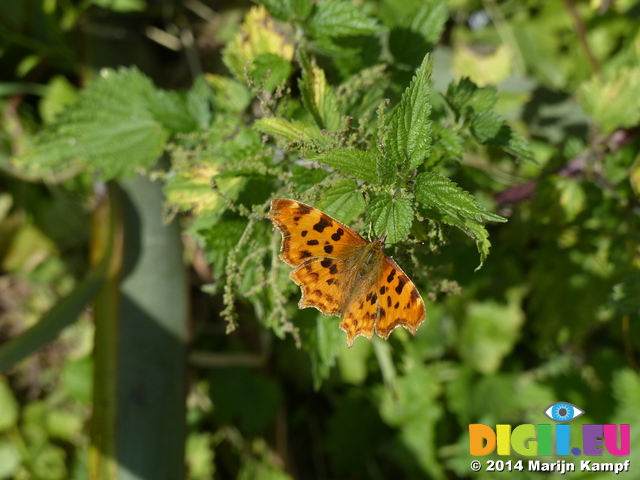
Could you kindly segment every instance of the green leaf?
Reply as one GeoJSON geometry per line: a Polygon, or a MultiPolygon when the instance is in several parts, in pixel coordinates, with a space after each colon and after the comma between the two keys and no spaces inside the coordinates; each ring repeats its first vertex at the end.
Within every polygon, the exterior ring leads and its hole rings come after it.
{"type": "Polygon", "coordinates": [[[173,133],[187,133],[207,128],[211,117],[210,101],[214,99],[211,89],[203,79],[199,78],[194,83],[191,89],[186,92],[165,91],[157,89],[149,90],[147,97],[149,110],[157,121],[162,124],[165,128],[173,133]]]}
{"type": "Polygon", "coordinates": [[[266,7],[271,16],[279,20],[288,21],[295,17],[296,19],[303,20],[310,14],[312,7],[310,0],[259,0],[258,2],[266,7]]]}
{"type": "Polygon", "coordinates": [[[340,149],[321,154],[313,158],[315,161],[326,164],[337,169],[343,173],[352,175],[366,182],[373,183],[379,183],[379,178],[377,165],[378,161],[378,155],[372,152],[348,149],[340,149]]]}
{"type": "Polygon", "coordinates": [[[296,120],[289,120],[282,118],[270,117],[266,117],[256,120],[253,125],[253,128],[263,133],[284,137],[288,141],[308,141],[312,139],[323,139],[323,135],[317,126],[296,120]]]}
{"type": "Polygon", "coordinates": [[[298,57],[302,67],[302,74],[298,84],[301,93],[303,104],[311,114],[319,128],[331,131],[337,131],[340,127],[340,116],[338,108],[338,103],[336,95],[332,88],[328,85],[324,71],[316,66],[314,61],[310,61],[301,49],[298,57]]]}
{"type": "Polygon", "coordinates": [[[369,205],[367,212],[367,220],[373,224],[373,229],[377,237],[387,235],[386,242],[392,244],[397,243],[406,239],[411,227],[414,215],[412,205],[409,199],[401,198],[394,199],[390,194],[385,194],[375,198],[369,205]]]}
{"type": "Polygon", "coordinates": [[[269,92],[274,91],[276,87],[285,82],[292,72],[292,66],[290,61],[275,53],[261,53],[254,58],[250,65],[249,74],[252,79],[254,84],[269,92]]]}
{"type": "Polygon", "coordinates": [[[423,172],[416,178],[415,193],[416,198],[425,208],[425,215],[435,220],[458,227],[468,235],[475,239],[481,258],[480,268],[488,255],[490,244],[486,230],[480,223],[484,220],[500,222],[506,222],[506,219],[490,212],[476,201],[472,195],[458,187],[454,182],[435,173],[423,172]]]}
{"type": "Polygon", "coordinates": [[[491,111],[482,111],[473,117],[471,124],[471,132],[479,143],[488,143],[497,136],[504,122],[495,114],[491,111]]]}
{"type": "Polygon", "coordinates": [[[409,450],[417,460],[421,468],[429,474],[429,478],[441,480],[445,478],[442,467],[438,461],[436,452],[437,440],[436,426],[443,414],[442,406],[438,402],[437,398],[441,391],[441,386],[433,368],[420,364],[409,368],[405,375],[397,379],[395,388],[383,390],[380,402],[380,415],[386,423],[399,429],[399,439],[403,447],[409,450]]]}
{"type": "Polygon", "coordinates": [[[299,193],[306,191],[323,181],[330,173],[326,169],[313,168],[296,164],[294,164],[291,169],[292,174],[291,181],[295,187],[295,191],[299,193]]]}
{"type": "Polygon", "coordinates": [[[15,475],[20,467],[22,462],[21,455],[18,447],[8,440],[4,436],[0,438],[0,478],[15,478],[15,475]]]}
{"type": "Polygon", "coordinates": [[[479,88],[467,77],[463,77],[458,83],[450,83],[445,97],[448,104],[453,110],[458,118],[462,116],[470,102],[471,102],[474,94],[479,88]]]}
{"type": "Polygon", "coordinates": [[[496,136],[488,139],[485,142],[486,144],[496,146],[518,157],[535,163],[533,152],[527,140],[522,137],[519,133],[507,125],[502,125],[496,136]]]}
{"type": "Polygon", "coordinates": [[[433,63],[426,55],[422,64],[417,71],[409,86],[403,94],[401,102],[394,111],[390,119],[386,147],[386,153],[400,165],[407,161],[406,168],[411,169],[418,168],[430,154],[431,148],[431,122],[429,118],[431,107],[429,96],[430,92],[430,80],[433,63]]]}
{"type": "Polygon", "coordinates": [[[321,200],[315,206],[329,215],[346,224],[363,213],[365,205],[363,194],[357,191],[357,185],[355,181],[351,180],[344,180],[334,185],[325,192],[321,200]]]}
{"type": "Polygon", "coordinates": [[[308,19],[308,27],[311,33],[318,36],[329,37],[351,36],[373,34],[383,30],[378,23],[377,20],[365,14],[362,9],[357,7],[348,1],[340,0],[326,0],[317,3],[311,15],[308,19]]]}
{"type": "Polygon", "coordinates": [[[460,160],[465,150],[464,143],[464,139],[454,130],[437,123],[434,124],[432,153],[427,162],[427,167],[432,168],[444,161],[449,160],[460,160]]]}
{"type": "Polygon", "coordinates": [[[6,432],[12,430],[17,426],[19,409],[17,400],[15,398],[11,389],[4,378],[0,376],[0,432],[6,432]]]}
{"type": "Polygon", "coordinates": [[[272,17],[285,22],[290,20],[294,13],[292,9],[291,1],[287,0],[257,0],[257,4],[258,3],[264,6],[272,17]]]}
{"type": "Polygon", "coordinates": [[[449,4],[448,0],[433,0],[422,3],[420,7],[410,18],[408,23],[412,30],[420,33],[426,41],[432,44],[436,44],[439,40],[442,34],[446,22],[448,18],[448,12],[449,4]]]}
{"type": "Polygon", "coordinates": [[[470,305],[466,314],[460,337],[459,350],[461,356],[467,365],[486,375],[496,373],[499,369],[503,358],[511,352],[517,340],[524,321],[524,314],[520,307],[520,303],[522,296],[521,292],[510,291],[507,296],[509,301],[506,305],[489,300],[480,303],[476,302],[470,305]]]}
{"type": "Polygon", "coordinates": [[[92,3],[100,7],[111,10],[115,12],[143,12],[147,8],[147,4],[145,0],[92,0],[92,3]]]}
{"type": "Polygon", "coordinates": [[[479,222],[486,220],[500,222],[507,222],[505,218],[490,212],[476,201],[472,195],[458,187],[456,183],[435,173],[423,172],[418,177],[416,181],[415,191],[416,199],[426,207],[440,210],[447,215],[464,217],[479,222]]]}
{"type": "Polygon", "coordinates": [[[346,348],[346,341],[344,333],[340,329],[336,327],[335,317],[327,317],[314,310],[308,309],[299,313],[300,336],[302,341],[303,348],[309,353],[312,365],[312,372],[314,387],[315,390],[319,390],[324,380],[329,376],[331,369],[335,364],[337,355],[340,348],[346,348]]]}
{"type": "Polygon", "coordinates": [[[47,88],[46,93],[38,105],[39,112],[45,124],[50,124],[54,122],[57,115],[64,111],[66,107],[76,102],[78,97],[75,87],[62,75],[55,75],[49,82],[47,88]]]}
{"type": "Polygon", "coordinates": [[[167,141],[169,133],[155,116],[150,105],[150,99],[157,95],[157,91],[148,78],[135,69],[123,69],[117,71],[105,70],[101,77],[80,94],[77,103],[73,104],[60,116],[58,121],[48,127],[19,161],[33,168],[62,168],[72,164],[88,164],[100,172],[103,179],[132,174],[136,166],[148,167],[156,163],[167,141]]]}
{"type": "Polygon", "coordinates": [[[245,110],[250,104],[252,97],[250,92],[246,86],[232,78],[213,74],[208,74],[204,77],[213,89],[214,101],[216,109],[235,113],[239,113],[245,110]]]}
{"type": "Polygon", "coordinates": [[[624,277],[620,283],[613,286],[612,297],[613,304],[618,312],[621,314],[631,314],[640,312],[640,271],[635,271],[624,277]]]}

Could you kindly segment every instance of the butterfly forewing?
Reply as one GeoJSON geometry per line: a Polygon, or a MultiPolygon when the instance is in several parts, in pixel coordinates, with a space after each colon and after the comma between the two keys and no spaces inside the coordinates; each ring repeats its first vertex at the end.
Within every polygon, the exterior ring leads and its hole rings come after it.
{"type": "Polygon", "coordinates": [[[296,267],[312,257],[345,258],[350,255],[354,247],[366,245],[366,241],[355,231],[320,211],[307,205],[287,199],[276,199],[271,202],[271,210],[268,215],[283,234],[282,252],[280,258],[291,266],[296,267]]]}

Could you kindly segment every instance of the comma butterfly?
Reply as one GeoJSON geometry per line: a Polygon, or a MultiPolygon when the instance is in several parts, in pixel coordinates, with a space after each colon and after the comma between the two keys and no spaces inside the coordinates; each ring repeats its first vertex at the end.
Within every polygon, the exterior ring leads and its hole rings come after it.
{"type": "Polygon", "coordinates": [[[270,217],[283,236],[280,258],[289,265],[296,268],[289,276],[302,289],[302,297],[298,304],[299,308],[314,307],[324,314],[343,317],[339,327],[347,333],[347,346],[351,347],[355,338],[361,335],[371,340],[374,330],[382,338],[387,339],[392,331],[400,325],[414,334],[425,319],[425,305],[415,286],[393,259],[384,253],[384,237],[369,243],[355,231],[315,208],[289,199],[276,199],[271,202],[270,217]]]}

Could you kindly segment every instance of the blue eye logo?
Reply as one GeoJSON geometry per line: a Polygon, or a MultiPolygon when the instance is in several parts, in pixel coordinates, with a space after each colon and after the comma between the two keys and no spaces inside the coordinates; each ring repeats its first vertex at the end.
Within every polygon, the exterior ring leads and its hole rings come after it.
{"type": "Polygon", "coordinates": [[[574,405],[567,402],[556,402],[548,407],[544,412],[547,417],[554,421],[559,422],[568,422],[573,420],[579,417],[584,414],[584,411],[574,405]]]}

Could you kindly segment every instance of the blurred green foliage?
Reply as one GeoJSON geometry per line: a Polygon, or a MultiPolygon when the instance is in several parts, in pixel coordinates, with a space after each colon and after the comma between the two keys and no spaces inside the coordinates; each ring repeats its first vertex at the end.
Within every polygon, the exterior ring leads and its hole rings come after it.
{"type": "MultiPolygon", "coordinates": [[[[193,325],[189,376],[187,461],[189,478],[497,478],[504,473],[470,472],[468,424],[552,423],[542,413],[552,403],[566,400],[586,411],[579,423],[631,423],[631,460],[640,454],[640,380],[638,374],[640,291],[640,57],[639,2],[444,0],[419,1],[263,0],[259,6],[192,2],[171,4],[160,14],[143,0],[87,2],[35,2],[33,11],[5,1],[0,7],[0,340],[12,339],[42,318],[88,272],[89,215],[95,206],[94,189],[100,182],[143,174],[163,182],[168,216],[180,215],[192,277],[193,325]],[[300,290],[288,277],[290,268],[278,259],[281,238],[265,217],[271,198],[289,196],[311,204],[368,235],[388,235],[389,251],[416,283],[427,303],[427,319],[414,338],[400,328],[387,341],[358,339],[350,350],[336,318],[297,308],[300,290]],[[89,68],[76,39],[90,36],[107,11],[116,18],[160,18],[166,36],[151,36],[166,47],[171,36],[189,59],[191,86],[175,92],[156,87],[142,66],[101,70],[86,86],[75,72],[89,68]],[[196,35],[195,43],[184,42],[186,32],[196,35]],[[167,168],[155,167],[161,155],[167,168]]],[[[0,478],[85,479],[91,406],[92,328],[87,313],[57,341],[0,377],[0,478]]],[[[609,478],[579,471],[570,478],[609,478]]],[[[520,478],[546,478],[547,474],[521,472],[520,478]]],[[[640,467],[632,462],[632,478],[640,478],[640,467]]]]}

